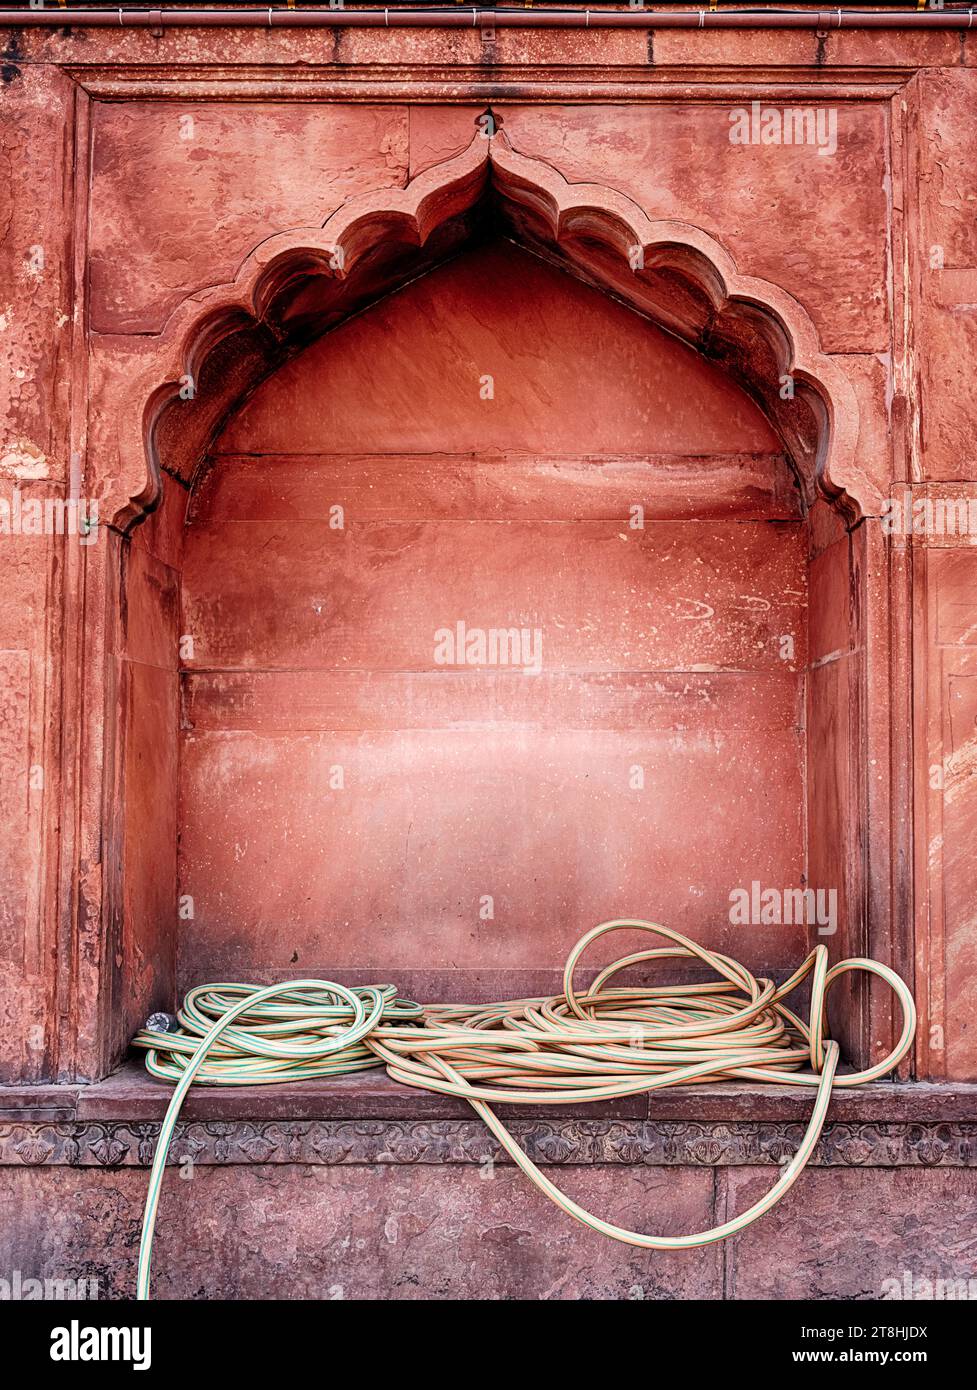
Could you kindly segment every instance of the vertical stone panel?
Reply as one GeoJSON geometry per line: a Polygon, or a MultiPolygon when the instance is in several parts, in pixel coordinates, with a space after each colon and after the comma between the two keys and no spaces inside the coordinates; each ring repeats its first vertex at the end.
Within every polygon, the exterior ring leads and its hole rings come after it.
{"type": "MultiPolygon", "coordinates": [[[[972,1236],[977,1218],[977,1172],[917,1169],[854,1169],[808,1169],[796,1186],[772,1212],[726,1244],[726,1297],[738,1299],[840,1299],[869,1300],[904,1297],[905,1288],[916,1289],[916,1281],[942,1281],[977,1289],[977,1263],[972,1236]]],[[[770,1175],[751,1168],[735,1168],[720,1174],[720,1220],[742,1211],[770,1189],[770,1175]]]]}
{"type": "Polygon", "coordinates": [[[974,146],[977,135],[977,70],[938,70],[921,72],[913,85],[918,84],[919,122],[918,250],[919,302],[915,335],[921,393],[922,475],[929,479],[968,479],[977,476],[973,438],[973,383],[977,369],[977,196],[974,192],[974,146]]]}
{"type": "MultiPolygon", "coordinates": [[[[921,695],[917,719],[917,940],[923,1053],[927,1074],[958,1080],[977,1080],[977,915],[974,904],[975,859],[977,844],[977,552],[967,543],[941,543],[934,537],[915,549],[919,624],[915,656],[921,695]]],[[[977,511],[977,491],[971,489],[973,508],[977,511]]],[[[942,498],[949,490],[933,488],[942,498]]]]}
{"type": "Polygon", "coordinates": [[[53,936],[57,906],[52,877],[58,820],[59,775],[57,757],[63,557],[73,538],[26,531],[18,517],[19,503],[52,503],[64,498],[68,481],[68,409],[72,311],[71,242],[74,85],[55,68],[20,63],[20,43],[15,32],[5,32],[0,101],[0,391],[0,685],[2,689],[0,863],[3,926],[0,930],[0,996],[2,1003],[0,1079],[30,1079],[51,1073],[54,1040],[49,1012],[53,989],[53,936]]]}

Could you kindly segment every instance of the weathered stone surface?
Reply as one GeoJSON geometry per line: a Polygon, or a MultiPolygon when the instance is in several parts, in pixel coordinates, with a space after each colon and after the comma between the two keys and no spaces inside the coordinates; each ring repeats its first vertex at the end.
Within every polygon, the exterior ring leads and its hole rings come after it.
{"type": "MultiPolygon", "coordinates": [[[[27,927],[26,895],[29,882],[29,779],[23,775],[22,762],[29,740],[29,658],[25,651],[0,651],[0,767],[4,768],[0,782],[0,805],[3,823],[7,831],[2,848],[3,858],[0,862],[3,882],[9,886],[0,909],[0,959],[18,962],[23,957],[27,927]]],[[[16,1036],[22,1025],[18,1018],[9,1018],[5,1031],[8,1037],[16,1036]]]]}
{"type": "MultiPolygon", "coordinates": [[[[520,1121],[616,1123],[619,1119],[684,1126],[676,1132],[682,1143],[696,1144],[698,1136],[716,1138],[725,1126],[730,1141],[723,1150],[725,1162],[767,1161],[765,1138],[799,1137],[810,1116],[813,1095],[808,1087],[785,1085],[757,1087],[746,1081],[694,1085],[565,1107],[548,1107],[544,1118],[533,1107],[509,1106],[505,1112],[520,1121]]],[[[974,1140],[977,1087],[973,1082],[954,1084],[880,1081],[858,1087],[836,1088],[829,1112],[829,1129],[838,1131],[830,1150],[844,1161],[890,1163],[905,1160],[938,1163],[955,1152],[963,1165],[977,1160],[974,1140]]],[[[471,1108],[461,1099],[398,1084],[381,1067],[330,1079],[328,1085],[313,1081],[255,1087],[191,1088],[185,1100],[182,1117],[195,1122],[300,1122],[308,1120],[392,1121],[472,1120],[471,1108]]],[[[169,1085],[150,1077],[135,1054],[107,1078],[89,1085],[31,1085],[0,1088],[0,1112],[5,1120],[41,1125],[53,1121],[119,1124],[162,1120],[171,1091],[169,1085]]],[[[556,972],[512,972],[526,994],[554,991],[558,983],[556,972]]],[[[441,990],[416,990],[416,997],[469,998],[451,990],[468,979],[464,971],[440,971],[441,990]]],[[[355,971],[338,974],[339,983],[353,983],[361,978],[355,971]]],[[[672,1162],[681,1149],[662,1156],[672,1162]]],[[[582,969],[581,980],[589,980],[593,973],[582,969]]]]}
{"type": "Polygon", "coordinates": [[[688,68],[707,71],[718,63],[729,63],[735,68],[771,67],[775,70],[787,66],[811,67],[820,61],[822,49],[816,33],[808,30],[767,31],[761,27],[755,30],[710,32],[696,28],[672,30],[664,29],[654,34],[653,54],[656,66],[688,68]]]}
{"type": "Polygon", "coordinates": [[[904,438],[906,402],[903,397],[892,400],[892,383],[889,364],[885,353],[869,354],[837,355],[834,360],[842,367],[851,382],[858,401],[859,425],[858,452],[859,462],[873,482],[880,497],[886,497],[891,490],[891,481],[905,467],[906,451],[904,438]]]}
{"type": "Polygon", "coordinates": [[[974,97],[977,92],[977,71],[925,72],[918,77],[920,187],[924,195],[918,201],[918,272],[920,322],[917,331],[922,404],[921,463],[924,477],[934,479],[964,479],[973,475],[973,414],[971,385],[977,366],[977,216],[977,200],[972,177],[975,124],[974,97]]]}
{"type": "MultiPolygon", "coordinates": [[[[977,779],[974,772],[977,755],[977,555],[970,537],[931,537],[921,557],[926,583],[926,621],[917,638],[927,674],[924,699],[920,703],[919,733],[926,751],[928,775],[920,806],[919,820],[929,879],[920,917],[921,976],[933,1000],[933,1027],[929,1041],[929,1071],[953,1077],[970,1076],[977,1072],[977,1031],[973,1023],[977,997],[977,929],[973,893],[975,844],[977,840],[977,779]]],[[[954,497],[946,485],[933,486],[931,500],[954,497]]],[[[977,489],[965,489],[962,500],[973,497],[977,513],[977,489]]]]}
{"type": "MultiPolygon", "coordinates": [[[[970,1237],[977,1206],[977,1174],[919,1170],[812,1170],[775,1211],[726,1244],[724,1260],[715,1246],[687,1252],[645,1252],[590,1234],[559,1212],[510,1168],[261,1167],[185,1169],[192,1177],[168,1173],[161,1202],[154,1264],[156,1297],[331,1298],[710,1298],[876,1299],[902,1296],[927,1280],[967,1288],[977,1275],[970,1237]]],[[[142,1171],[0,1169],[6,1219],[0,1234],[0,1268],[21,1270],[23,1277],[98,1279],[100,1297],[130,1297],[146,1176],[142,1171]]],[[[770,1173],[741,1168],[722,1169],[714,1207],[712,1173],[684,1169],[566,1169],[560,1170],[559,1183],[584,1207],[625,1226],[668,1234],[685,1233],[742,1210],[769,1189],[770,1173]]]]}
{"type": "Polygon", "coordinates": [[[55,68],[19,65],[13,60],[5,64],[0,105],[0,184],[5,190],[0,207],[0,482],[67,478],[65,408],[72,329],[72,269],[70,260],[73,130],[70,81],[55,68]],[[36,177],[38,169],[45,169],[45,178],[36,177]]]}
{"type": "MultiPolygon", "coordinates": [[[[503,244],[459,258],[322,339],[265,382],[223,434],[185,542],[182,628],[195,639],[185,682],[193,731],[183,746],[180,893],[193,895],[197,914],[182,934],[180,978],[303,962],[303,968],[541,968],[564,957],[585,923],[654,893],[651,915],[692,924],[701,937],[735,951],[728,896],[741,882],[797,883],[802,872],[801,750],[795,729],[806,625],[803,533],[781,501],[790,487],[775,435],[749,399],[695,354],[589,289],[503,244]],[[524,626],[538,637],[538,671],[528,678],[491,660],[439,656],[439,632],[524,626]],[[374,458],[356,492],[348,490],[348,452],[366,446],[374,458]],[[740,515],[742,459],[746,460],[753,525],[740,515]],[[589,497],[603,496],[604,519],[588,521],[589,497]],[[765,807],[748,834],[745,807],[765,807]],[[716,798],[745,814],[715,816],[716,798]],[[503,451],[510,470],[493,486],[503,451]],[[630,497],[603,477],[627,479],[630,497]],[[646,462],[652,439],[662,460],[646,462]]],[[[789,969],[803,949],[804,931],[756,927],[750,944],[767,968],[789,969]]]]}
{"type": "Polygon", "coordinates": [[[406,182],[408,149],[406,109],[285,105],[238,106],[129,103],[97,106],[93,134],[91,264],[93,329],[105,333],[158,331],[169,312],[193,289],[231,278],[248,251],[264,237],[295,226],[318,225],[350,195],[406,182]]]}
{"type": "MultiPolygon", "coordinates": [[[[388,1167],[195,1168],[189,1181],[168,1173],[161,1202],[154,1259],[157,1298],[470,1299],[641,1299],[715,1297],[720,1293],[720,1257],[715,1247],[664,1255],[611,1243],[558,1212],[512,1168],[401,1169],[388,1167]]],[[[100,1297],[132,1297],[145,1173],[0,1168],[0,1194],[6,1215],[0,1234],[0,1269],[20,1269],[25,1277],[98,1278],[100,1297]]],[[[675,1234],[709,1225],[714,1181],[708,1171],[566,1169],[561,1178],[573,1198],[611,1221],[675,1234]]]]}
{"type": "MultiPolygon", "coordinates": [[[[914,1289],[918,1280],[964,1281],[964,1288],[977,1289],[977,1259],[972,1236],[977,1215],[977,1173],[955,1174],[939,1171],[869,1169],[861,1171],[809,1172],[773,1212],[727,1243],[727,1297],[742,1299],[875,1299],[906,1296],[895,1291],[895,1283],[914,1289]],[[907,1270],[913,1283],[904,1284],[907,1270]]],[[[729,1217],[757,1200],[765,1189],[765,1175],[743,1168],[728,1170],[720,1180],[720,1210],[729,1217]]]]}
{"type": "MultiPolygon", "coordinates": [[[[975,491],[972,383],[977,365],[973,33],[598,31],[64,29],[0,33],[0,491],[57,500],[70,482],[97,496],[120,525],[162,502],[124,543],[112,533],[85,551],[60,535],[0,537],[0,1077],[21,1081],[104,1077],[149,1005],[173,1001],[181,933],[184,979],[345,961],[348,973],[401,961],[409,988],[438,997],[551,991],[568,940],[610,911],[651,911],[772,972],[793,966],[817,932],[730,927],[723,892],[735,880],[800,876],[840,895],[831,955],[865,950],[913,975],[920,1011],[917,1071],[938,1085],[841,1099],[814,1168],[786,1206],[732,1247],[676,1261],[603,1246],[536,1203],[513,1172],[482,1182],[470,1119],[378,1089],[336,1101],[278,1096],[243,1121],[228,1098],[193,1098],[187,1123],[203,1135],[200,1184],[168,1181],[175,1236],[210,1252],[196,1275],[175,1244],[161,1289],[236,1293],[333,1289],[346,1248],[349,1291],[476,1297],[477,1252],[492,1296],[869,1295],[898,1265],[935,1279],[967,1265],[975,1149],[968,1097],[939,1080],[975,1078],[974,535],[885,537],[873,516],[893,490],[966,499],[975,491]],[[550,622],[555,668],[516,689],[497,671],[437,681],[416,639],[443,605],[550,622]],[[730,111],[752,103],[837,118],[837,146],[730,143],[730,111]],[[469,917],[467,877],[487,870],[507,916],[491,930],[469,917]],[[616,770],[643,761],[653,810],[623,816],[616,770]],[[635,488],[653,476],[642,541],[619,540],[635,488]],[[177,843],[203,915],[177,927],[177,843]],[[338,815],[323,780],[339,758],[361,774],[338,815]],[[324,511],[339,499],[351,518],[341,557],[322,537],[324,511]],[[376,1116],[399,1125],[397,1158],[380,1153],[376,1116]],[[323,269],[330,219],[351,265],[323,269]],[[187,371],[197,392],[185,409],[161,409],[187,371]],[[464,394],[486,372],[499,388],[491,403],[464,394]],[[489,105],[501,134],[469,145],[489,105]],[[716,607],[708,630],[695,627],[688,602],[716,607]],[[188,626],[203,642],[195,656],[177,651],[188,626]],[[500,235],[535,255],[486,249],[500,235]]],[[[688,1228],[713,1219],[711,1164],[730,1210],[747,1202],[794,1143],[808,1097],[779,1098],[759,1119],[745,1093],[656,1101],[634,1098],[573,1122],[524,1116],[527,1143],[585,1185],[596,1209],[688,1228]]],[[[124,1081],[10,1104],[2,1141],[12,1218],[0,1231],[0,1266],[55,1268],[59,1248],[103,1274],[108,1291],[128,1289],[143,1173],[114,1171],[145,1159],[161,1100],[124,1081]]],[[[833,993],[831,1025],[849,1060],[886,1053],[894,1025],[884,991],[833,993]]]]}
{"type": "MultiPolygon", "coordinates": [[[[731,113],[751,108],[738,95],[721,104],[633,108],[623,122],[614,108],[501,107],[505,131],[518,152],[556,160],[567,179],[608,183],[636,200],[650,217],[688,220],[724,241],[742,273],[768,278],[790,292],[813,316],[825,350],[836,352],[884,351],[888,346],[885,282],[887,213],[883,113],[871,104],[834,107],[827,100],[812,109],[835,110],[837,151],[822,157],[817,144],[731,144],[731,113]]],[[[763,102],[780,112],[794,102],[763,102]]]]}
{"type": "Polygon", "coordinates": [[[482,105],[450,107],[411,106],[409,113],[410,165],[410,177],[413,178],[431,166],[461,153],[468,145],[476,129],[478,118],[485,112],[482,105]]]}
{"type": "Polygon", "coordinates": [[[652,452],[681,455],[780,454],[780,442],[756,406],[729,379],[675,339],[646,325],[618,304],[503,242],[465,255],[407,287],[313,345],[274,375],[227,424],[213,450],[217,454],[357,453],[442,455],[453,448],[479,458],[504,450],[535,455],[645,454],[652,452]],[[385,370],[375,370],[380,351],[385,370]]]}
{"type": "Polygon", "coordinates": [[[58,69],[20,64],[18,44],[5,47],[0,86],[0,516],[0,985],[0,1080],[49,1076],[54,1064],[51,969],[57,908],[50,872],[58,825],[59,649],[63,608],[62,577],[72,539],[17,528],[17,505],[57,507],[65,496],[69,472],[68,400],[72,369],[73,106],[71,82],[58,69]]]}

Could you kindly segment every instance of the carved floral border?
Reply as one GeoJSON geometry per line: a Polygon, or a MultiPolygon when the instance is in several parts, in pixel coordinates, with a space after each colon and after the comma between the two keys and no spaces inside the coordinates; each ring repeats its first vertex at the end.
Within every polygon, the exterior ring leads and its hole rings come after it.
{"type": "MultiPolygon", "coordinates": [[[[169,1163],[235,1164],[371,1165],[509,1162],[485,1127],[465,1120],[419,1121],[314,1120],[251,1122],[189,1122],[178,1125],[170,1151],[169,1163]]],[[[783,1164],[793,1156],[804,1134],[803,1124],[738,1122],[709,1124],[660,1121],[514,1121],[511,1129],[532,1159],[542,1165],[734,1166],[783,1164]]],[[[826,1127],[812,1161],[815,1166],[870,1167],[977,1167],[977,1123],[834,1123],[826,1127]]],[[[26,1121],[0,1124],[0,1164],[112,1168],[148,1166],[153,1156],[160,1125],[147,1121],[39,1123],[26,1121]]]]}

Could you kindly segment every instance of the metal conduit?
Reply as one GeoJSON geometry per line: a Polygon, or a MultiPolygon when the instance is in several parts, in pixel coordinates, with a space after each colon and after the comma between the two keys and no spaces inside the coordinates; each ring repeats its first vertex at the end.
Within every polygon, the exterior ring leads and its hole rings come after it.
{"type": "Polygon", "coordinates": [[[695,10],[677,11],[531,8],[525,9],[460,7],[451,9],[245,8],[182,9],[138,8],[99,9],[47,7],[40,9],[0,9],[0,26],[27,28],[175,28],[179,27],[316,28],[389,28],[664,29],[811,29],[823,32],[841,29],[968,30],[974,27],[975,8],[948,10],[901,10],[873,11],[832,8],[820,10],[695,10]]]}

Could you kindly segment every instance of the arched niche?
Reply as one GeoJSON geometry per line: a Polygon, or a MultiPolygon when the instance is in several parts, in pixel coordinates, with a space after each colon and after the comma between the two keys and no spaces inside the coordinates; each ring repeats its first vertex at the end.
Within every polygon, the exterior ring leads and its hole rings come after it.
{"type": "MultiPolygon", "coordinates": [[[[253,250],[234,283],[192,297],[170,321],[149,366],[126,387],[119,456],[142,459],[142,477],[121,465],[113,483],[119,547],[115,796],[107,814],[116,872],[106,889],[119,952],[119,1044],[151,1006],[203,976],[394,976],[406,991],[433,996],[538,992],[554,987],[565,950],[599,916],[652,915],[780,975],[819,938],[837,955],[860,949],[867,931],[859,767],[861,516],[877,502],[856,464],[857,414],[851,389],[796,302],[774,287],[740,276],[722,248],[694,227],[652,220],[617,192],[567,183],[548,165],[518,156],[498,134],[395,191],[352,200],[323,226],[276,235],[253,250]],[[471,631],[542,633],[540,673],[438,660],[436,634],[461,622],[471,631]],[[753,887],[834,892],[831,928],[730,922],[730,892],[753,887]]],[[[837,1025],[855,1055],[865,1048],[852,999],[837,1025]]]]}

